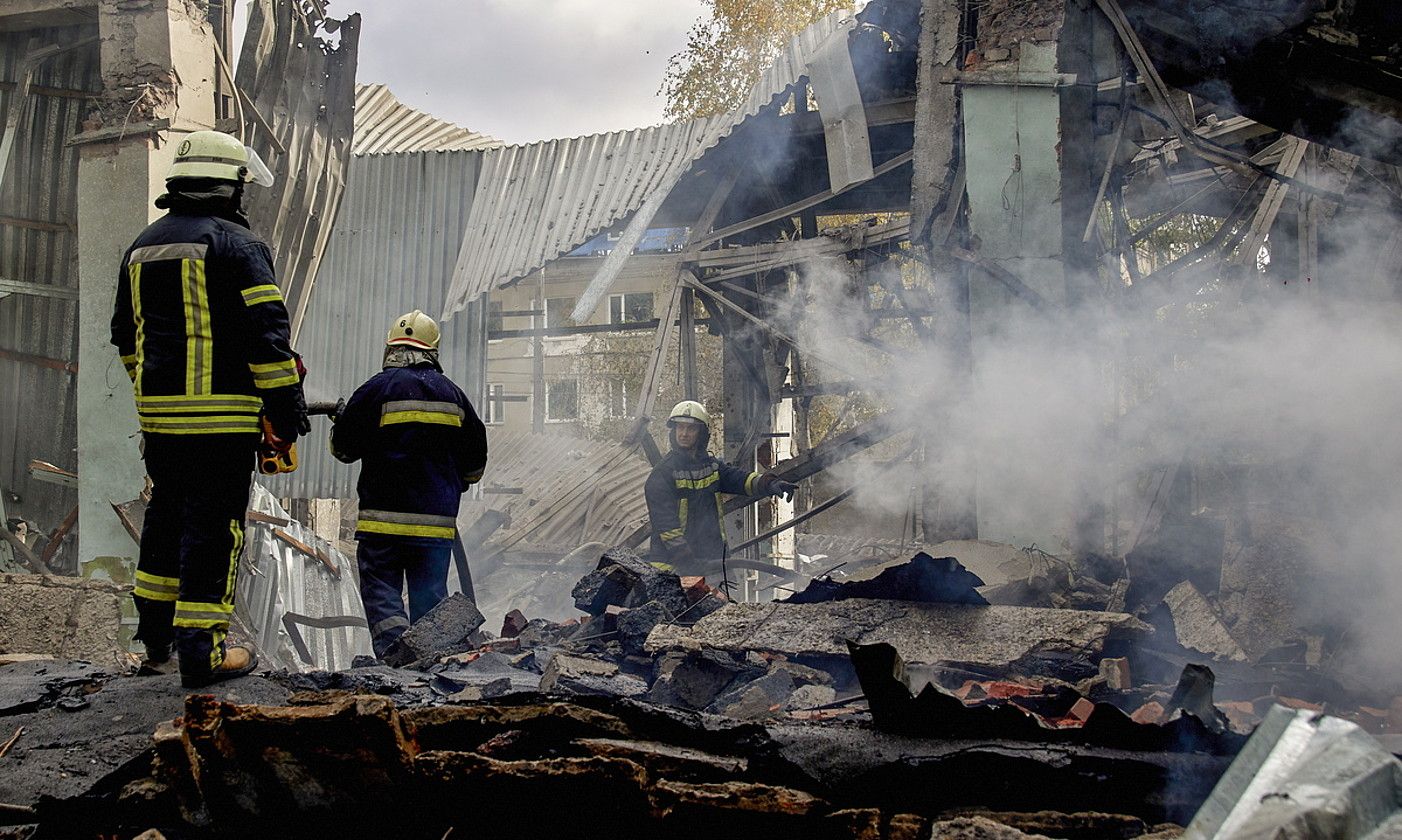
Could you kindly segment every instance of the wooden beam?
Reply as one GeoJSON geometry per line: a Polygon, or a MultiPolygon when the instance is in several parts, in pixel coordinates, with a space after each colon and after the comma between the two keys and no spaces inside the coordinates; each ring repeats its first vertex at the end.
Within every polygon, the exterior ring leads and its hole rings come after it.
{"type": "Polygon", "coordinates": [[[4,226],[49,232],[73,232],[74,228],[71,222],[58,222],[0,215],[0,226],[4,226]]]}
{"type": "Polygon", "coordinates": [[[78,371],[78,363],[15,351],[0,349],[0,359],[31,364],[51,369],[67,372],[76,375],[78,371]]]}
{"type": "Polygon", "coordinates": [[[679,333],[679,349],[683,394],[685,399],[696,400],[699,392],[699,385],[696,361],[695,310],[695,291],[690,288],[683,288],[680,304],[679,333]]]}
{"type": "MultiPolygon", "coordinates": [[[[647,321],[630,322],[622,324],[591,324],[563,327],[532,329],[513,329],[495,330],[488,333],[488,340],[522,338],[532,338],[538,333],[544,337],[557,337],[607,333],[621,333],[654,330],[661,324],[660,319],[655,318],[647,321]]],[[[695,324],[702,326],[710,322],[707,318],[695,319],[695,324]]],[[[674,321],[673,326],[679,325],[679,321],[674,321]]]]}
{"type": "Polygon", "coordinates": [[[741,551],[778,534],[791,529],[845,500],[855,493],[864,484],[868,484],[890,472],[894,467],[906,461],[918,448],[918,444],[912,444],[896,457],[883,466],[865,480],[852,485],[832,497],[783,523],[767,530],[750,539],[730,548],[731,551],[741,551]]]}
{"type": "MultiPolygon", "coordinates": [[[[720,229],[701,239],[696,243],[697,247],[703,247],[726,237],[752,229],[793,215],[857,188],[868,181],[850,185],[836,191],[826,190],[785,206],[720,229]]],[[[872,181],[912,161],[914,154],[913,150],[904,152],[874,168],[872,181]]]]}
{"type": "Polygon", "coordinates": [[[975,266],[1004,285],[1013,295],[1039,310],[1048,309],[1048,303],[1040,294],[1030,287],[1015,274],[1002,266],[992,262],[973,252],[957,247],[950,247],[948,252],[957,259],[975,266]]]}
{"type": "Polygon", "coordinates": [[[0,296],[11,294],[18,294],[31,296],[74,301],[78,300],[78,289],[49,284],[7,279],[0,276],[0,296]]]}
{"type": "MultiPolygon", "coordinates": [[[[814,475],[883,441],[906,429],[906,425],[891,413],[887,413],[862,423],[847,432],[824,441],[799,455],[776,464],[770,472],[787,481],[796,482],[814,475]]],[[[736,496],[728,500],[722,508],[726,514],[758,501],[759,497],[736,496]]]]}
{"type": "MultiPolygon", "coordinates": [[[[1229,262],[1233,265],[1254,266],[1258,255],[1284,203],[1289,190],[1289,184],[1279,181],[1271,181],[1248,229],[1243,245],[1229,262]]],[[[1307,141],[1291,137],[1290,145],[1277,168],[1276,172],[1292,178],[1298,170],[1310,145],[1307,141]]]]}

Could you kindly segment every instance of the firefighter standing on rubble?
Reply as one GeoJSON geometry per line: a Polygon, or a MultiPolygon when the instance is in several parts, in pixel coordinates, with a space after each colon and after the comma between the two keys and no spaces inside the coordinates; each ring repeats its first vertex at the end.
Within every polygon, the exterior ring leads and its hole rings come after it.
{"type": "Polygon", "coordinates": [[[255,153],[229,134],[197,130],[181,141],[166,180],[167,192],[154,203],[169,213],[146,228],[126,252],[120,267],[111,335],[133,384],[152,496],[145,515],[133,596],[140,616],[136,638],[145,643],[144,673],[172,672],[171,646],[176,648],[183,686],[193,688],[252,672],[258,662],[251,648],[226,645],[250,483],[266,417],[275,446],[286,447],[309,429],[302,392],[300,360],[290,348],[288,315],[275,280],[271,251],[252,231],[240,205],[245,182],[271,186],[272,176],[255,153]]]}
{"type": "Polygon", "coordinates": [[[355,532],[362,598],[376,656],[383,657],[406,628],[447,596],[447,578],[461,494],[482,477],[488,455],[485,428],[464,393],[443,372],[438,360],[439,328],[432,319],[417,309],[396,319],[387,336],[382,371],[363,384],[337,413],[331,436],[331,453],[345,463],[363,460],[358,486],[360,508],[355,532]],[[401,596],[407,576],[409,603],[408,616],[401,596]]]}
{"type": "Polygon", "coordinates": [[[749,472],[723,462],[708,453],[710,416],[700,402],[685,400],[674,407],[667,421],[671,450],[653,469],[646,483],[645,494],[652,530],[650,557],[654,563],[666,563],[683,574],[704,574],[714,571],[724,557],[725,544],[720,493],[754,496],[783,495],[790,500],[797,486],[774,475],[749,472]]]}

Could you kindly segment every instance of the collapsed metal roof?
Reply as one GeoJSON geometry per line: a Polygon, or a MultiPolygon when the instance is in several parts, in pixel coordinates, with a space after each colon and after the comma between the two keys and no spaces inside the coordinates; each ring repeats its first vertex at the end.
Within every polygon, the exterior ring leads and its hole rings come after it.
{"type": "Polygon", "coordinates": [[[500,140],[441,119],[403,104],[384,84],[357,84],[355,98],[354,137],[351,153],[358,155],[422,151],[478,151],[503,146],[500,140]]]}
{"type": "Polygon", "coordinates": [[[501,148],[484,153],[483,171],[443,311],[449,318],[481,294],[523,277],[632,215],[627,230],[578,306],[591,310],[667,196],[693,164],[743,122],[757,114],[801,79],[835,34],[844,37],[855,22],[855,12],[845,8],[831,13],[797,35],[762,75],[744,102],[726,114],[663,126],[501,148]]]}

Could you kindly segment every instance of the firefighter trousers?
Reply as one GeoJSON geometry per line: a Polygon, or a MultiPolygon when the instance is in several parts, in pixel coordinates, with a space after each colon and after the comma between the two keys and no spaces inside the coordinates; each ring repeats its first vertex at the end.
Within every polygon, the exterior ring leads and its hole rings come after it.
{"type": "Polygon", "coordinates": [[[447,597],[447,578],[451,560],[451,544],[448,540],[408,537],[366,535],[359,538],[357,553],[362,599],[376,657],[382,657],[407,628],[447,597]],[[408,612],[407,617],[403,596],[406,580],[408,585],[408,612]]]}
{"type": "Polygon", "coordinates": [[[174,435],[144,434],[144,457],[152,488],[143,526],[134,593],[139,620],[136,638],[152,648],[176,644],[182,675],[205,676],[222,663],[233,606],[237,568],[244,541],[244,522],[259,436],[242,434],[174,435]]]}

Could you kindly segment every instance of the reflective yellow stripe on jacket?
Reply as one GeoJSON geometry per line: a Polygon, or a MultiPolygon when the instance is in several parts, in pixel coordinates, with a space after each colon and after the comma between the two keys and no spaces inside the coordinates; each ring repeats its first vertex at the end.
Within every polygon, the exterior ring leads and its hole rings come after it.
{"type": "Polygon", "coordinates": [[[407,423],[422,423],[446,425],[460,427],[465,413],[461,406],[451,402],[414,400],[402,400],[385,402],[381,410],[380,426],[407,423]]]}
{"type": "Polygon", "coordinates": [[[281,302],[283,298],[277,285],[265,284],[242,290],[242,294],[245,304],[250,307],[269,302],[281,302]]]}
{"type": "Polygon", "coordinates": [[[290,358],[283,361],[261,364],[249,364],[248,367],[253,376],[255,386],[260,389],[271,389],[296,384],[299,380],[297,372],[295,359],[290,358]]]}
{"type": "Polygon", "coordinates": [[[448,516],[362,509],[357,520],[356,531],[365,533],[447,539],[452,539],[456,532],[456,522],[454,517],[448,516]]]}

